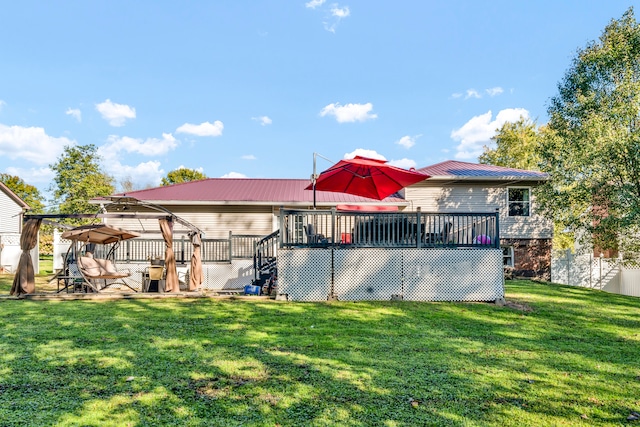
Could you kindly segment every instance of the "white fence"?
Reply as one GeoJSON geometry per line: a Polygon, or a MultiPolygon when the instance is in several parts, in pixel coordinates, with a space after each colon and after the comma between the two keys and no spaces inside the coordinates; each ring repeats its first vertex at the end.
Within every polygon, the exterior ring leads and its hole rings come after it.
{"type": "MultiPolygon", "coordinates": [[[[6,234],[0,234],[0,270],[4,273],[15,273],[17,268],[22,251],[20,247],[20,233],[8,233],[6,234]]],[[[38,260],[39,256],[38,245],[31,252],[35,272],[39,272],[39,264],[38,260]]]]}
{"type": "Polygon", "coordinates": [[[632,296],[640,296],[640,268],[621,267],[619,259],[611,259],[600,257],[595,257],[591,254],[573,254],[569,251],[553,255],[551,265],[551,282],[603,290],[608,292],[632,296]]]}

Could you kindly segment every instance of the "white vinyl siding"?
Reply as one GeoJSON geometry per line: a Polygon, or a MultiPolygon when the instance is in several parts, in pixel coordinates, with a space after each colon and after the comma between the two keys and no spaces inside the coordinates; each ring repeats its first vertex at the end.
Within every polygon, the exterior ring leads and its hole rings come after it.
{"type": "Polygon", "coordinates": [[[0,233],[20,233],[21,231],[22,210],[21,206],[17,204],[15,200],[7,195],[4,191],[0,190],[0,233]]]}
{"type": "Polygon", "coordinates": [[[199,227],[205,234],[207,238],[228,238],[230,230],[235,235],[245,234],[248,235],[269,235],[273,230],[273,215],[271,206],[173,206],[169,209],[180,217],[199,227]]]}
{"type": "Polygon", "coordinates": [[[500,216],[500,237],[504,239],[510,238],[515,239],[552,238],[553,234],[552,222],[537,214],[535,202],[535,191],[531,191],[530,216],[508,216],[507,196],[507,187],[497,183],[477,184],[440,184],[435,181],[429,182],[428,180],[423,183],[412,186],[405,189],[405,199],[411,203],[408,209],[414,210],[420,207],[423,212],[462,213],[471,212],[494,212],[499,208],[500,216]]]}
{"type": "MultiPolygon", "coordinates": [[[[271,206],[218,206],[212,205],[206,206],[166,205],[167,209],[177,216],[201,229],[205,234],[205,238],[214,239],[228,239],[230,230],[234,235],[269,235],[273,230],[273,215],[271,206]]],[[[108,219],[108,223],[132,230],[144,230],[159,233],[158,220],[118,219],[108,219]]],[[[177,223],[174,226],[174,238],[178,238],[189,230],[177,223]]],[[[162,215],[161,212],[149,210],[143,213],[162,215]]],[[[135,209],[141,213],[139,208],[135,209]]],[[[154,235],[147,235],[148,238],[154,235]]]]}

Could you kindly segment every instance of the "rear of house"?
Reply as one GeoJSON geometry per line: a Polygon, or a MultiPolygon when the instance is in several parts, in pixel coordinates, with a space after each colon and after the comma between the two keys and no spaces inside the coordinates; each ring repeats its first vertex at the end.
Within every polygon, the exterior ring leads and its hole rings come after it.
{"type": "Polygon", "coordinates": [[[540,215],[535,198],[535,188],[548,178],[544,173],[456,161],[447,161],[418,170],[431,176],[429,179],[405,189],[404,196],[409,203],[412,210],[419,208],[424,212],[454,213],[475,212],[499,212],[500,226],[500,242],[503,252],[505,266],[514,268],[514,275],[550,279],[551,249],[553,234],[553,222],[540,215]]]}
{"type": "MultiPolygon", "coordinates": [[[[407,188],[398,194],[381,201],[344,194],[318,191],[316,197],[319,212],[331,208],[339,210],[414,211],[420,208],[422,212],[463,214],[472,213],[499,213],[501,243],[504,264],[514,268],[515,275],[549,278],[552,223],[538,215],[533,189],[546,179],[546,175],[536,172],[454,161],[449,161],[420,169],[432,178],[407,188]]],[[[279,217],[282,210],[305,210],[313,208],[313,192],[304,189],[310,181],[304,179],[233,179],[211,178],[203,180],[131,192],[115,196],[131,197],[161,206],[193,224],[203,231],[205,242],[211,239],[225,239],[236,244],[242,236],[266,236],[280,229],[279,217]]],[[[122,227],[137,230],[146,227],[144,221],[136,220],[130,223],[118,223],[122,227]]],[[[174,231],[174,243],[186,238],[187,231],[176,224],[174,231]]],[[[208,250],[206,254],[209,260],[218,259],[208,250]]],[[[152,230],[158,228],[154,222],[145,228],[152,230]]],[[[246,274],[247,265],[240,268],[246,274]]]]}

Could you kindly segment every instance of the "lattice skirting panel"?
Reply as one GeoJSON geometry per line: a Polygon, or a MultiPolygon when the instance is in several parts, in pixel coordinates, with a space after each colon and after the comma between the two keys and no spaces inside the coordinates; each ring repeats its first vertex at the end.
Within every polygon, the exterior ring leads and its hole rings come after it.
{"type": "Polygon", "coordinates": [[[404,249],[404,280],[403,299],[418,301],[493,301],[504,298],[504,287],[502,251],[498,249],[404,249]]]}
{"type": "Polygon", "coordinates": [[[334,293],[339,300],[390,300],[392,295],[402,295],[402,279],[403,249],[362,249],[334,249],[334,293]]]}
{"type": "Polygon", "coordinates": [[[390,300],[396,298],[415,301],[493,301],[504,298],[504,285],[502,251],[498,249],[359,249],[302,249],[280,250],[278,256],[278,293],[287,295],[289,300],[300,301],[325,301],[331,293],[340,300],[390,300]]]}
{"type": "MultiPolygon", "coordinates": [[[[245,285],[251,284],[254,277],[253,260],[235,260],[229,263],[203,264],[203,282],[200,287],[203,289],[216,290],[243,289],[245,285]]],[[[127,284],[136,290],[140,290],[142,286],[142,274],[149,265],[148,263],[118,263],[117,269],[127,269],[133,274],[124,280],[127,284]]],[[[178,264],[177,267],[181,290],[187,289],[188,285],[190,264],[178,264]]],[[[116,283],[112,288],[124,288],[116,283]]]]}
{"type": "Polygon", "coordinates": [[[203,289],[215,290],[243,289],[245,285],[250,285],[254,277],[253,260],[234,260],[230,263],[203,264],[203,282],[201,286],[203,289]]]}
{"type": "Polygon", "coordinates": [[[293,301],[326,301],[331,290],[332,272],[332,249],[278,249],[278,294],[287,295],[287,299],[293,301]]]}

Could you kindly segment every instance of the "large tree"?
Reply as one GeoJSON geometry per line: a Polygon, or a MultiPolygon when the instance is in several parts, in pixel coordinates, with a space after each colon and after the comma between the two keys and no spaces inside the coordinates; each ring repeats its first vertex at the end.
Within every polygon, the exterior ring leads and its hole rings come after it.
{"type": "Polygon", "coordinates": [[[44,210],[44,198],[36,187],[26,183],[24,180],[17,176],[1,173],[0,176],[0,181],[10,189],[27,204],[28,204],[31,209],[31,213],[42,213],[44,210]]]}
{"type": "Polygon", "coordinates": [[[517,122],[505,122],[502,127],[498,129],[496,135],[490,139],[495,143],[495,147],[484,147],[484,151],[479,157],[479,162],[485,164],[528,170],[538,170],[539,166],[539,155],[540,137],[537,124],[533,121],[525,117],[521,117],[517,122]]]}
{"type": "MultiPolygon", "coordinates": [[[[480,163],[526,170],[540,170],[540,152],[543,136],[546,131],[544,126],[539,127],[533,120],[523,117],[515,122],[505,122],[501,128],[497,129],[495,136],[491,138],[495,145],[494,147],[484,147],[484,152],[479,157],[480,163]]],[[[574,234],[566,231],[566,225],[557,221],[554,224],[553,248],[560,250],[574,248],[574,234]]],[[[539,192],[537,187],[534,191],[537,197],[539,192]]]]}
{"type": "Polygon", "coordinates": [[[105,173],[100,166],[100,160],[96,146],[90,144],[79,146],[65,146],[63,153],[50,167],[55,173],[55,177],[50,189],[52,192],[60,213],[93,213],[98,211],[99,207],[87,202],[92,198],[114,194],[113,178],[105,173]]]}
{"type": "Polygon", "coordinates": [[[199,180],[206,179],[207,177],[204,173],[197,170],[181,167],[169,172],[166,177],[162,178],[161,183],[162,186],[166,186],[174,184],[199,180]]]}
{"type": "Polygon", "coordinates": [[[571,66],[558,86],[558,94],[552,98],[548,109],[549,121],[540,153],[542,169],[551,174],[551,179],[544,187],[539,198],[546,212],[557,220],[582,233],[584,239],[603,249],[621,249],[634,252],[638,246],[623,238],[639,232],[640,208],[640,29],[631,7],[619,20],[613,20],[607,25],[599,39],[578,50],[571,66]]]}

